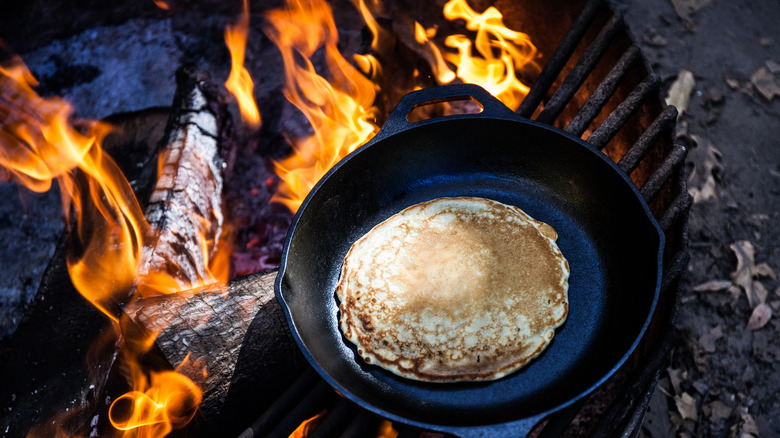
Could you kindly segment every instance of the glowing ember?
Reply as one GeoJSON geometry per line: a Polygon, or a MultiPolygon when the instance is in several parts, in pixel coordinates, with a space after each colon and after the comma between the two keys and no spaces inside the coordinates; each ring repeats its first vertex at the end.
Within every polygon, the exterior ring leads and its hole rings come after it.
{"type": "Polygon", "coordinates": [[[245,51],[249,27],[249,19],[248,0],[244,0],[242,13],[235,25],[227,26],[225,33],[225,42],[231,54],[232,64],[231,73],[224,85],[234,95],[238,103],[242,119],[253,128],[258,128],[261,123],[260,114],[253,96],[254,85],[253,80],[244,66],[245,51]]]}
{"type": "MultiPolygon", "coordinates": [[[[17,182],[37,191],[46,191],[56,177],[62,192],[63,203],[67,217],[72,208],[76,221],[75,228],[80,246],[78,253],[69,255],[68,268],[73,284],[80,293],[110,318],[118,332],[117,306],[126,302],[133,287],[144,246],[155,238],[155,232],[145,219],[131,187],[116,164],[101,148],[101,142],[110,130],[107,124],[85,121],[71,124],[69,120],[73,108],[65,101],[58,98],[43,99],[33,91],[36,81],[19,58],[14,58],[10,66],[0,69],[0,163],[17,182]]],[[[125,420],[115,422],[118,428],[132,430],[132,435],[156,435],[184,425],[191,417],[200,400],[200,390],[187,378],[174,372],[152,373],[148,380],[131,353],[125,361],[132,370],[130,378],[135,391],[121,397],[122,401],[132,401],[132,415],[125,420]]],[[[172,273],[156,273],[157,282],[175,283],[175,279],[164,279],[172,273]]],[[[203,284],[215,282],[216,278],[203,278],[203,284]]],[[[147,347],[152,345],[154,337],[143,342],[147,347]]],[[[199,244],[208,245],[203,237],[199,244]]]]}
{"type": "Polygon", "coordinates": [[[318,180],[337,162],[373,136],[379,130],[375,123],[375,110],[372,106],[375,96],[374,84],[364,76],[340,54],[337,47],[338,35],[330,7],[324,0],[290,0],[285,8],[270,12],[265,30],[270,39],[277,45],[282,55],[285,68],[285,86],[284,91],[286,98],[304,114],[313,129],[313,134],[305,139],[293,139],[294,154],[282,161],[275,163],[277,175],[282,179],[279,190],[274,196],[274,200],[285,204],[293,211],[297,210],[305,197],[318,180]],[[330,77],[330,82],[317,73],[311,60],[312,55],[324,46],[324,56],[330,77]]]}
{"type": "MultiPolygon", "coordinates": [[[[535,47],[526,34],[509,29],[503,24],[502,15],[495,7],[490,7],[481,15],[472,10],[465,0],[450,0],[444,7],[443,14],[449,20],[465,19],[467,29],[477,32],[473,45],[480,57],[472,56],[472,41],[464,35],[451,35],[446,38],[445,45],[457,49],[457,53],[447,53],[444,58],[457,66],[456,74],[463,82],[478,84],[490,92],[510,108],[516,110],[530,89],[517,78],[516,71],[520,71],[528,66],[535,66],[534,62],[537,52],[535,47]]],[[[446,76],[438,79],[446,84],[446,76]]]]}

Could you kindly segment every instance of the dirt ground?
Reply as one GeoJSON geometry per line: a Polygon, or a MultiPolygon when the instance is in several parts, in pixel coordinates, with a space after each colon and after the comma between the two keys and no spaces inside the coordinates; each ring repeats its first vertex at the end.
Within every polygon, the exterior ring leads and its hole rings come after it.
{"type": "MultiPolygon", "coordinates": [[[[613,0],[618,10],[623,14],[655,72],[664,80],[664,91],[671,89],[682,69],[692,72],[692,88],[677,94],[691,97],[678,125],[679,141],[689,147],[688,164],[689,186],[697,198],[690,215],[690,263],[679,310],[679,336],[649,410],[642,433],[649,437],[685,436],[718,437],[780,437],[780,289],[775,272],[780,273],[780,162],[780,8],[778,0],[739,2],[723,0],[613,0]]],[[[0,277],[0,340],[14,330],[20,310],[34,296],[42,271],[51,256],[62,226],[58,194],[37,195],[22,191],[9,184],[0,184],[0,258],[16,261],[16,254],[27,254],[25,275],[0,277]],[[31,227],[40,216],[52,216],[51,227],[31,227]],[[10,238],[23,234],[25,239],[10,238]]],[[[161,91],[157,100],[125,104],[131,109],[169,104],[170,99],[161,91]]],[[[176,57],[174,41],[148,37],[171,52],[176,57]]],[[[112,107],[95,112],[99,115],[112,114],[112,107]]]]}
{"type": "Polygon", "coordinates": [[[721,0],[639,0],[617,2],[652,66],[669,90],[683,68],[693,74],[694,84],[688,105],[678,125],[679,140],[688,146],[689,187],[697,197],[690,216],[690,263],[679,311],[679,338],[645,421],[644,436],[763,437],[780,436],[780,339],[780,289],[774,272],[780,272],[780,143],[780,36],[780,4],[776,1],[736,2],[721,0]]]}

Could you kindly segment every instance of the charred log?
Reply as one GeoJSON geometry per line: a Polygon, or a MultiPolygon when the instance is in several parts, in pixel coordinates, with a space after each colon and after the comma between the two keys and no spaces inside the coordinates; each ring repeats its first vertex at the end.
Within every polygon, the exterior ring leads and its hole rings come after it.
{"type": "Polygon", "coordinates": [[[184,68],[177,73],[177,88],[172,113],[158,153],[158,178],[147,205],[145,216],[152,228],[157,232],[153,244],[145,247],[142,262],[139,266],[137,288],[143,295],[145,290],[159,288],[150,278],[151,274],[162,273],[175,280],[177,290],[191,289],[211,278],[208,263],[212,259],[219,242],[223,219],[221,194],[223,182],[222,173],[223,162],[219,153],[220,132],[226,112],[219,104],[218,94],[205,74],[196,70],[184,68]]]}
{"type": "Polygon", "coordinates": [[[284,392],[301,372],[305,363],[287,326],[283,312],[274,297],[273,284],[276,277],[275,270],[234,279],[226,286],[208,286],[189,292],[151,297],[135,301],[124,308],[122,327],[127,342],[143,341],[149,333],[158,333],[155,344],[154,354],[198,384],[204,392],[200,408],[205,420],[201,427],[243,426],[284,392]],[[254,401],[247,408],[246,400],[254,401]]]}

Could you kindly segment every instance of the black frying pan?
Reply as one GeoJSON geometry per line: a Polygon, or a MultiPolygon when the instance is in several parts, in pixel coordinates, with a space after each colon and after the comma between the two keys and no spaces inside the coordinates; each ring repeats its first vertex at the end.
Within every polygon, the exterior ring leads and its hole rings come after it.
{"type": "Polygon", "coordinates": [[[522,436],[546,416],[583,398],[610,377],[625,361],[644,334],[657,302],[660,285],[664,236],[634,185],[606,156],[588,144],[557,129],[519,117],[480,87],[467,84],[420,90],[404,97],[375,138],[337,164],[313,189],[296,214],[286,240],[275,291],[296,340],[310,363],[335,390],[363,407],[396,421],[462,436],[522,436]],[[569,317],[545,352],[520,371],[492,382],[428,383],[405,379],[372,365],[365,364],[338,328],[338,306],[334,293],[343,259],[352,243],[384,219],[413,204],[444,196],[479,196],[518,206],[535,218],[552,225],[559,233],[558,245],[570,264],[569,317]],[[429,102],[472,98],[483,106],[482,113],[435,118],[413,124],[405,118],[413,108],[429,102]]]}

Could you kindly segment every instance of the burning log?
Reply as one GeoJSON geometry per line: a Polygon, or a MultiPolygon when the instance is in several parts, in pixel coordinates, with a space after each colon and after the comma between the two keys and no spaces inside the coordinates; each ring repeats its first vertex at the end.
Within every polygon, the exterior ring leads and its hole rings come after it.
{"type": "Polygon", "coordinates": [[[135,301],[124,308],[123,331],[129,342],[146,339],[148,333],[158,333],[155,343],[157,355],[199,385],[203,391],[203,399],[200,408],[207,421],[223,424],[237,424],[237,418],[243,417],[241,401],[253,400],[247,415],[258,413],[293,383],[305,364],[288,328],[283,312],[274,297],[273,285],[277,271],[265,272],[235,279],[226,286],[210,285],[188,292],[151,297],[135,301]],[[201,366],[186,366],[186,362],[201,366]]]}
{"type": "MultiPolygon", "coordinates": [[[[218,94],[204,73],[186,68],[177,72],[177,90],[171,115],[158,157],[158,178],[145,211],[146,220],[158,233],[153,245],[145,247],[136,282],[136,286],[143,296],[149,290],[166,293],[196,287],[214,279],[213,254],[218,246],[223,220],[221,203],[223,162],[219,155],[220,127],[224,126],[224,108],[218,105],[218,94]],[[177,284],[158,284],[161,277],[172,280],[177,284]]],[[[225,269],[223,281],[228,277],[225,269]]]]}

